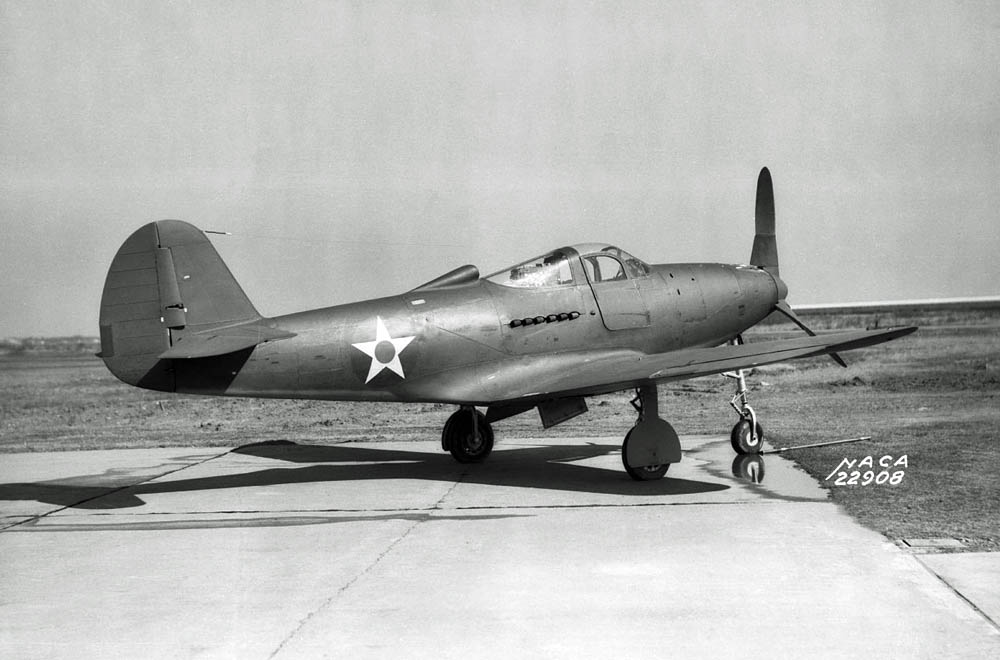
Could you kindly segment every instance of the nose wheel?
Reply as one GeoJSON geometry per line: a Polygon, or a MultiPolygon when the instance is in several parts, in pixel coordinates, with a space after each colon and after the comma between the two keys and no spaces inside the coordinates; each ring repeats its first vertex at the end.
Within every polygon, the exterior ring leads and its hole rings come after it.
{"type": "MultiPolygon", "coordinates": [[[[744,371],[741,369],[735,372],[727,372],[722,375],[736,380],[736,391],[729,403],[741,418],[732,428],[730,438],[732,447],[736,453],[741,455],[752,454],[758,454],[762,451],[763,437],[763,430],[752,407],[748,404],[748,393],[744,371]]],[[[738,345],[743,343],[740,336],[733,340],[733,345],[738,345]]]]}
{"type": "Polygon", "coordinates": [[[743,455],[748,454],[758,454],[762,451],[763,433],[762,426],[751,418],[744,418],[735,424],[731,432],[731,444],[736,453],[743,455]]]}

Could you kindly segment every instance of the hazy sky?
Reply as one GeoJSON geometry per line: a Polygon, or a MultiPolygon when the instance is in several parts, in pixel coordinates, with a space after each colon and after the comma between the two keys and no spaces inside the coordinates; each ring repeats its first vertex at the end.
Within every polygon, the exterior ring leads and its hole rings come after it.
{"type": "Polygon", "coordinates": [[[231,231],[212,240],[261,313],[272,315],[405,291],[461,264],[474,263],[485,273],[564,244],[598,240],[616,243],[649,262],[696,261],[746,262],[752,245],[754,180],[761,165],[770,166],[775,181],[781,268],[794,304],[999,294],[1000,283],[1000,4],[993,2],[914,3],[548,2],[0,2],[0,336],[95,334],[105,271],[122,240],[152,219],[180,218],[206,229],[231,231]]]}

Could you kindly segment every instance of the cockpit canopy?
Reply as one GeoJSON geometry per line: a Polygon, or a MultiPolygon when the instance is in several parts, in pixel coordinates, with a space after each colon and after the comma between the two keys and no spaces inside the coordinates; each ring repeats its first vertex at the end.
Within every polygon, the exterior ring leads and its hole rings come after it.
{"type": "Polygon", "coordinates": [[[564,248],[551,252],[504,269],[485,278],[491,282],[504,286],[520,288],[537,288],[570,285],[574,283],[569,251],[564,248]]]}
{"type": "Polygon", "coordinates": [[[652,271],[649,265],[617,247],[604,244],[593,243],[561,248],[501,270],[486,277],[488,281],[504,286],[519,288],[544,288],[582,284],[585,280],[594,283],[644,277],[652,271]]]}

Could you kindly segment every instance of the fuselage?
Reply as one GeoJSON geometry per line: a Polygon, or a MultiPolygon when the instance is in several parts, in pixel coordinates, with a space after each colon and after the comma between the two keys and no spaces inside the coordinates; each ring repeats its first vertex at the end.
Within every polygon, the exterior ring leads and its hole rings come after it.
{"type": "Polygon", "coordinates": [[[275,317],[269,323],[297,336],[210,360],[177,361],[175,371],[177,392],[239,396],[312,398],[332,400],[433,401],[466,404],[485,404],[505,399],[520,367],[530,380],[530,365],[546,359],[553,369],[593,353],[619,351],[649,354],[722,344],[765,318],[784,294],[782,282],[758,267],[702,263],[650,265],[618,259],[624,267],[614,276],[601,277],[597,259],[610,263],[601,252],[588,257],[586,249],[566,248],[559,250],[561,270],[556,280],[525,285],[525,273],[537,274],[522,265],[481,280],[473,268],[463,280],[428,285],[400,295],[275,317]]]}

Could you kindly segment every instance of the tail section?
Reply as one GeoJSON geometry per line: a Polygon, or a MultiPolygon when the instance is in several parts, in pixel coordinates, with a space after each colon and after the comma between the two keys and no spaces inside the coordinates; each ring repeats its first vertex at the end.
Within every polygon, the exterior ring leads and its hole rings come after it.
{"type": "Polygon", "coordinates": [[[775,277],[779,276],[778,256],[775,232],[775,206],[772,180],[768,169],[764,167],[760,172],[757,183],[755,217],[755,236],[751,255],[750,264],[763,268],[775,277]]]}
{"type": "MultiPolygon", "coordinates": [[[[167,285],[176,284],[184,312],[183,327],[196,331],[207,326],[256,319],[260,316],[205,234],[191,224],[174,220],[167,220],[154,223],[158,236],[158,254],[165,263],[173,265],[173,272],[166,271],[167,285]],[[173,283],[169,279],[173,275],[173,283]]],[[[164,303],[178,303],[163,299],[164,303]]]]}
{"type": "MultiPolygon", "coordinates": [[[[103,290],[99,321],[103,360],[115,376],[127,383],[150,389],[174,391],[175,381],[169,358],[197,356],[177,354],[181,345],[200,346],[225,334],[223,348],[214,352],[202,348],[197,357],[222,354],[234,345],[231,336],[236,325],[245,337],[262,319],[204,233],[190,224],[173,219],[146,224],[132,234],[120,248],[113,260],[103,290]]],[[[264,340],[278,338],[272,329],[270,337],[244,339],[242,347],[252,346],[264,340]]]]}

